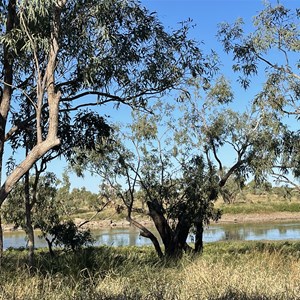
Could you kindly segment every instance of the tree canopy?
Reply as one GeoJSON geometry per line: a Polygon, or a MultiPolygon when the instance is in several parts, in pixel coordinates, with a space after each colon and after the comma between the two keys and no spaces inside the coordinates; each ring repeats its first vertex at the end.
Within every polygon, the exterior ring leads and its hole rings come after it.
{"type": "MultiPolygon", "coordinates": [[[[223,23],[219,25],[218,37],[227,53],[233,53],[232,70],[240,75],[238,80],[246,93],[254,77],[263,75],[264,83],[261,89],[250,102],[234,107],[243,100],[235,95],[229,79],[223,75],[215,52],[210,56],[204,56],[197,42],[189,37],[191,22],[182,22],[178,29],[167,31],[154,13],[149,12],[136,0],[47,0],[43,1],[7,0],[0,4],[0,39],[2,44],[0,52],[0,145],[0,173],[4,167],[3,154],[8,144],[12,150],[12,156],[8,162],[7,175],[0,190],[0,206],[7,198],[10,205],[18,205],[18,193],[23,189],[17,182],[24,176],[26,194],[29,198],[30,172],[33,166],[40,174],[34,178],[38,187],[38,178],[52,160],[63,155],[78,174],[87,169],[101,176],[102,199],[120,199],[127,210],[127,220],[140,229],[143,236],[151,239],[159,256],[179,256],[190,248],[186,243],[188,235],[193,232],[196,238],[194,252],[201,252],[203,247],[202,238],[204,228],[212,220],[217,221],[222,213],[213,206],[219,194],[230,195],[228,188],[238,182],[237,190],[251,175],[261,187],[270,175],[281,181],[300,189],[294,178],[299,178],[299,130],[287,122],[287,117],[293,118],[293,125],[297,126],[299,119],[299,60],[296,54],[300,51],[299,10],[291,11],[279,3],[273,5],[267,2],[264,8],[254,19],[254,32],[246,33],[243,29],[243,20],[239,19],[233,24],[223,23]],[[132,117],[128,124],[112,124],[104,108],[109,103],[115,107],[126,106],[132,110],[132,117]],[[136,211],[150,215],[164,245],[164,254],[156,236],[135,218],[136,211]],[[23,161],[14,164],[14,155],[21,147],[25,153],[23,161]],[[231,161],[225,156],[230,152],[231,161]],[[8,197],[16,186],[15,193],[8,197]]],[[[60,193],[62,199],[71,185],[65,175],[66,186],[60,193]]],[[[77,234],[75,225],[71,222],[65,229],[77,234]]],[[[84,190],[75,190],[73,196],[86,194],[84,190]]],[[[33,208],[27,198],[27,211],[33,208]]],[[[28,217],[27,228],[34,221],[28,217]]]]}
{"type": "MultiPolygon", "coordinates": [[[[30,128],[36,140],[24,161],[11,172],[2,186],[0,197],[2,203],[15,184],[36,161],[50,150],[65,143],[59,128],[67,130],[63,125],[66,120],[59,117],[60,113],[67,112],[69,118],[73,117],[72,112],[88,106],[99,106],[108,102],[113,102],[118,106],[122,104],[135,108],[146,109],[147,102],[152,98],[175,88],[180,88],[186,76],[208,75],[210,69],[205,66],[203,56],[196,42],[188,38],[189,23],[185,23],[178,29],[168,33],[154,14],[149,12],[136,1],[111,0],[107,1],[86,0],[82,1],[64,1],[49,0],[40,2],[8,0],[1,4],[1,40],[3,47],[1,53],[2,81],[0,138],[1,142],[0,153],[3,157],[4,143],[26,128],[30,128]],[[29,108],[20,115],[26,101],[29,108]],[[11,119],[12,127],[8,128],[7,119],[11,119]]],[[[80,120],[84,119],[83,113],[79,112],[80,120]]]]}
{"type": "Polygon", "coordinates": [[[273,163],[273,170],[269,171],[279,182],[287,183],[294,186],[299,190],[299,187],[295,179],[299,178],[298,167],[299,155],[298,151],[299,139],[299,131],[298,127],[299,115],[299,101],[300,97],[299,82],[300,78],[299,73],[299,61],[298,54],[300,50],[300,33],[299,26],[300,16],[299,9],[291,10],[279,2],[276,5],[266,2],[264,7],[253,20],[255,30],[247,34],[243,29],[243,20],[239,19],[233,24],[224,23],[220,24],[218,35],[219,39],[222,43],[225,51],[233,54],[233,70],[240,74],[240,83],[246,88],[251,87],[251,81],[256,75],[265,78],[262,89],[256,96],[253,102],[254,106],[264,112],[271,114],[281,122],[287,125],[286,129],[272,139],[278,145],[273,145],[273,149],[277,149],[277,156],[273,163]],[[294,118],[292,125],[290,119],[294,118]]]}

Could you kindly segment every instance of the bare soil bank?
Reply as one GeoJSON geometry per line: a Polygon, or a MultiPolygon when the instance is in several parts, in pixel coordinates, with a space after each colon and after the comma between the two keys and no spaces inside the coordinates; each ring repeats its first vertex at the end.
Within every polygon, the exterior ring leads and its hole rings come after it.
{"type": "MultiPolygon", "coordinates": [[[[300,221],[300,212],[275,212],[273,213],[264,213],[242,214],[226,214],[222,215],[222,218],[217,222],[220,224],[245,223],[268,223],[285,222],[300,221]]],[[[109,220],[105,220],[101,221],[94,221],[86,224],[86,228],[95,229],[111,227],[125,227],[130,225],[129,222],[125,221],[114,222],[109,220]]],[[[151,220],[139,220],[142,225],[148,226],[153,224],[151,220]]],[[[81,220],[75,220],[78,225],[81,220]]]]}
{"type": "MultiPolygon", "coordinates": [[[[242,214],[224,214],[218,222],[220,224],[245,223],[266,223],[285,222],[300,221],[300,212],[275,212],[273,213],[264,213],[242,214]]],[[[130,225],[126,220],[122,221],[115,222],[111,220],[102,220],[100,221],[92,221],[84,225],[83,228],[98,229],[102,228],[119,227],[126,227],[130,225]]],[[[13,225],[9,224],[6,224],[2,226],[4,231],[10,231],[14,230],[13,225]]],[[[139,222],[145,226],[153,225],[152,220],[139,220],[139,222]]],[[[76,217],[75,222],[78,225],[85,221],[85,220],[76,217]]]]}

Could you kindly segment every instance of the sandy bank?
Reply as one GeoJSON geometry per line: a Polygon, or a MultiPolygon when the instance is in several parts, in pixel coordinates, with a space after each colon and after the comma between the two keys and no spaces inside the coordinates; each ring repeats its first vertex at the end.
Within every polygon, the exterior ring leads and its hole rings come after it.
{"type": "MultiPolygon", "coordinates": [[[[218,222],[220,224],[245,223],[262,223],[291,222],[293,221],[300,222],[300,212],[277,212],[273,213],[265,213],[243,214],[224,214],[218,222]]],[[[98,229],[104,228],[119,227],[128,227],[130,224],[126,220],[115,222],[112,220],[103,220],[99,221],[92,221],[84,225],[83,228],[98,229]]],[[[2,226],[4,231],[10,231],[14,230],[14,226],[10,224],[6,224],[2,226]]],[[[153,225],[152,221],[148,220],[141,220],[140,223],[145,226],[149,226],[153,225]]],[[[85,221],[85,220],[77,218],[73,221],[78,225],[85,221]]]]}

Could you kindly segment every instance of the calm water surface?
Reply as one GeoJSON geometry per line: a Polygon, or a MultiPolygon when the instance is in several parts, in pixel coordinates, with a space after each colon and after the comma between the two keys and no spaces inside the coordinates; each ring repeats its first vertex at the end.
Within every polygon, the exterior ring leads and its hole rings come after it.
{"type": "MultiPolygon", "coordinates": [[[[246,224],[212,225],[204,231],[204,242],[211,242],[225,240],[300,240],[300,223],[283,223],[275,224],[246,224]]],[[[151,245],[151,241],[143,237],[139,236],[139,231],[131,227],[127,228],[112,228],[96,230],[92,231],[93,235],[96,240],[96,245],[123,246],[131,245],[132,246],[151,245]]],[[[4,232],[4,249],[11,247],[25,247],[26,243],[25,234],[21,231],[16,232],[4,232]]],[[[36,236],[36,247],[47,247],[46,242],[36,236]]],[[[189,236],[189,242],[193,242],[193,236],[189,236]]]]}

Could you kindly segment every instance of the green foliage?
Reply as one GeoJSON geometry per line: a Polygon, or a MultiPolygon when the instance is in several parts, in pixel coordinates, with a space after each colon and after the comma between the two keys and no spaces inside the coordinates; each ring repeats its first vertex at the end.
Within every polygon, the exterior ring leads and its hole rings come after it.
{"type": "Polygon", "coordinates": [[[221,76],[221,81],[217,80],[212,84],[210,88],[204,92],[199,87],[198,81],[190,81],[190,88],[194,90],[194,96],[189,98],[181,105],[182,115],[179,121],[175,120],[176,124],[171,124],[172,130],[174,130],[177,142],[182,145],[181,153],[186,153],[186,156],[204,153],[206,161],[218,168],[221,188],[229,180],[231,176],[235,176],[240,181],[245,181],[251,173],[259,180],[264,180],[267,175],[271,172],[273,167],[278,161],[280,157],[280,137],[286,130],[285,126],[281,124],[273,113],[263,111],[259,111],[253,108],[240,112],[228,107],[228,102],[232,100],[225,101],[219,101],[217,98],[226,91],[233,97],[230,93],[230,89],[226,80],[221,76]],[[233,157],[232,162],[229,166],[226,160],[226,168],[224,164],[224,155],[225,151],[233,157]],[[216,98],[211,96],[216,94],[216,98]]]}
{"type": "Polygon", "coordinates": [[[94,208],[99,206],[99,200],[97,195],[89,191],[88,191],[83,187],[79,189],[75,188],[70,192],[68,202],[69,200],[69,205],[73,207],[72,212],[76,213],[77,212],[78,212],[80,208],[83,209],[89,209],[94,208]]]}
{"type": "MultiPolygon", "coordinates": [[[[56,197],[56,191],[57,193],[56,184],[57,180],[55,175],[52,173],[46,173],[45,176],[41,177],[38,184],[37,189],[37,197],[34,201],[36,202],[31,202],[32,216],[31,216],[33,227],[40,228],[40,223],[45,223],[52,222],[51,220],[59,215],[64,214],[64,207],[61,202],[60,203],[56,197]]],[[[3,206],[2,211],[4,219],[9,223],[13,223],[17,227],[25,228],[25,201],[24,182],[20,181],[12,192],[3,206]]],[[[35,177],[32,177],[30,181],[30,187],[32,190],[35,177]]],[[[30,196],[32,201],[32,193],[30,196]]]]}
{"type": "Polygon", "coordinates": [[[115,129],[112,137],[112,142],[101,145],[94,151],[86,153],[86,159],[77,163],[74,167],[80,173],[86,169],[98,174],[102,180],[102,185],[101,197],[116,203],[115,199],[123,200],[123,206],[127,211],[129,220],[140,229],[149,238],[149,231],[134,220],[136,213],[149,214],[158,229],[164,244],[166,253],[171,250],[173,256],[178,246],[181,252],[189,233],[196,223],[206,225],[212,220],[218,220],[221,212],[213,208],[213,202],[217,199],[218,189],[218,180],[215,168],[207,163],[202,156],[195,156],[193,160],[181,152],[174,156],[174,147],[182,149],[186,145],[178,145],[167,130],[161,134],[161,118],[157,115],[150,117],[139,112],[134,115],[134,122],[126,128],[126,133],[122,133],[115,129]]]}
{"type": "Polygon", "coordinates": [[[299,199],[299,191],[289,186],[285,185],[286,186],[274,187],[272,189],[272,193],[283,199],[292,201],[292,197],[296,197],[296,199],[299,199]]]}
{"type": "MultiPolygon", "coordinates": [[[[273,116],[282,122],[286,122],[285,116],[289,116],[299,121],[299,98],[300,94],[299,85],[299,62],[297,53],[300,51],[299,9],[292,10],[280,3],[273,4],[267,1],[263,10],[253,19],[254,31],[250,33],[246,33],[242,28],[243,23],[240,19],[232,25],[225,23],[221,24],[219,30],[219,37],[223,45],[226,52],[232,52],[235,64],[233,66],[234,71],[241,73],[240,82],[246,89],[250,84],[251,77],[256,75],[265,80],[262,90],[256,96],[254,100],[254,107],[259,110],[273,114],[273,116]]],[[[268,169],[279,182],[287,183],[297,187],[298,183],[289,175],[293,175],[296,179],[299,174],[299,156],[298,152],[299,146],[299,134],[297,130],[293,129],[285,130],[277,133],[277,137],[270,139],[278,142],[269,145],[275,154],[276,158],[270,168],[277,166],[272,170],[268,169]]],[[[259,163],[253,166],[258,170],[261,168],[259,163]]],[[[266,135],[265,141],[270,142],[266,135]]],[[[262,166],[265,167],[265,159],[262,166]]]]}
{"type": "MultiPolygon", "coordinates": [[[[290,172],[294,177],[296,179],[300,178],[300,157],[299,148],[300,138],[299,136],[300,132],[298,131],[292,132],[294,131],[287,130],[283,134],[279,148],[281,153],[281,161],[280,167],[279,169],[282,175],[286,176],[285,179],[286,179],[290,172]]],[[[280,179],[280,177],[277,178],[280,179]]],[[[290,183],[292,182],[287,182],[290,183]]]]}
{"type": "Polygon", "coordinates": [[[254,180],[250,181],[245,187],[246,190],[251,192],[251,193],[259,195],[259,194],[270,193],[271,193],[272,189],[272,185],[270,182],[266,181],[258,182],[254,180]]]}
{"type": "MultiPolygon", "coordinates": [[[[123,88],[123,94],[140,95],[140,91],[150,90],[155,84],[155,89],[160,90],[168,89],[174,83],[178,84],[187,69],[193,74],[202,74],[202,55],[194,41],[187,39],[189,24],[184,22],[183,27],[168,34],[158,20],[155,13],[150,13],[136,1],[111,0],[98,2],[90,0],[83,1],[69,1],[63,6],[60,20],[62,29],[59,33],[58,41],[60,48],[58,59],[57,73],[62,80],[60,84],[64,97],[74,95],[79,91],[90,88],[94,91],[114,83],[123,88]],[[180,59],[180,52],[189,53],[180,59]],[[72,60],[72,66],[68,65],[72,60]]],[[[49,43],[51,32],[51,19],[55,6],[59,6],[57,1],[33,1],[29,3],[22,1],[17,3],[18,21],[14,33],[2,34],[1,41],[9,46],[20,55],[20,61],[25,60],[21,70],[26,73],[26,61],[34,52],[40,58],[45,57],[49,50],[49,43]]],[[[133,105],[143,105],[144,98],[132,99],[133,105]]]]}
{"type": "Polygon", "coordinates": [[[69,216],[80,212],[89,211],[89,210],[99,206],[99,197],[98,195],[87,190],[84,187],[71,189],[71,185],[69,177],[66,170],[63,174],[62,182],[60,182],[60,185],[57,191],[57,197],[56,195],[57,200],[61,202],[65,206],[65,211],[64,215],[68,215],[69,216]]]}
{"type": "Polygon", "coordinates": [[[190,218],[195,221],[201,220],[204,225],[208,225],[211,220],[216,221],[221,217],[221,211],[214,208],[214,202],[217,198],[218,192],[219,192],[218,179],[215,168],[206,166],[203,157],[198,156],[193,158],[188,166],[185,166],[183,176],[183,189],[186,197],[184,198],[186,206],[181,207],[183,203],[177,204],[177,209],[176,219],[182,212],[186,218],[190,218]]]}
{"type": "Polygon", "coordinates": [[[75,225],[73,221],[66,221],[66,222],[55,224],[45,233],[53,237],[54,243],[59,246],[63,246],[67,250],[76,251],[84,246],[91,245],[94,241],[92,236],[90,230],[84,230],[80,229],[75,225]]]}
{"type": "Polygon", "coordinates": [[[254,214],[264,213],[287,212],[300,212],[300,203],[298,202],[274,201],[268,202],[264,201],[266,202],[252,203],[235,203],[229,206],[227,205],[222,205],[219,207],[222,211],[223,214],[249,214],[256,213],[254,214]]]}
{"type": "MultiPolygon", "coordinates": [[[[65,185],[57,192],[56,186],[57,182],[56,178],[53,173],[48,173],[45,177],[40,177],[36,191],[38,195],[35,202],[31,201],[31,219],[33,227],[41,230],[41,236],[45,238],[49,245],[49,249],[52,254],[52,243],[74,251],[84,246],[92,244],[94,241],[89,230],[81,230],[71,221],[62,222],[61,220],[73,212],[68,209],[69,206],[77,206],[82,207],[84,203],[83,199],[86,201],[94,201],[97,196],[89,192],[84,189],[80,190],[74,190],[69,195],[69,185],[68,176],[64,174],[64,181],[65,185]],[[79,198],[80,203],[76,203],[76,197],[79,198]],[[68,204],[68,200],[73,202],[68,204]]],[[[8,200],[3,208],[3,213],[4,219],[8,222],[15,224],[16,227],[20,226],[26,228],[24,189],[24,183],[20,182],[9,196],[8,200]]],[[[31,178],[31,186],[35,179],[31,178]]],[[[31,192],[30,197],[34,197],[31,192]]]]}
{"type": "Polygon", "coordinates": [[[264,90],[258,97],[264,94],[271,96],[270,99],[264,98],[269,103],[273,102],[274,107],[282,108],[288,99],[284,94],[285,90],[280,90],[284,81],[291,87],[293,82],[296,77],[292,70],[298,65],[294,64],[293,53],[299,51],[299,30],[297,24],[299,16],[296,12],[284,7],[281,3],[273,5],[269,2],[265,2],[265,7],[254,19],[253,24],[257,30],[247,36],[242,29],[243,22],[240,18],[232,25],[225,23],[221,24],[219,30],[219,36],[226,52],[232,51],[234,55],[234,59],[236,63],[233,67],[235,71],[239,71],[245,75],[240,81],[244,87],[248,87],[250,82],[250,76],[258,74],[260,62],[265,63],[270,67],[267,74],[269,78],[264,90]],[[276,102],[276,98],[280,100],[284,100],[283,106],[276,102]],[[271,51],[276,51],[277,55],[267,56],[271,51]],[[275,85],[274,80],[280,79],[275,85]],[[276,61],[272,60],[276,57],[276,61]]]}
{"type": "Polygon", "coordinates": [[[224,203],[228,203],[229,204],[234,203],[237,199],[238,196],[241,192],[244,184],[243,180],[242,183],[239,179],[239,178],[230,177],[226,182],[226,184],[220,189],[220,193],[223,199],[224,203]]]}
{"type": "Polygon", "coordinates": [[[220,76],[222,77],[218,78],[214,86],[211,87],[208,91],[207,95],[207,99],[210,101],[215,101],[213,102],[218,103],[225,104],[230,102],[233,100],[234,96],[229,83],[224,76],[220,76]]]}
{"type": "MultiPolygon", "coordinates": [[[[136,116],[138,114],[138,118],[137,122],[134,122],[131,127],[132,133],[136,135],[135,136],[137,140],[148,139],[148,140],[155,139],[157,135],[158,131],[156,120],[155,116],[150,116],[145,114],[141,114],[135,113],[136,116]]],[[[134,115],[133,116],[135,119],[134,115]]]]}
{"type": "Polygon", "coordinates": [[[99,111],[84,110],[86,107],[99,106],[111,102],[118,108],[121,104],[135,109],[148,110],[148,102],[161,96],[175,88],[182,89],[187,78],[200,76],[209,77],[210,62],[205,63],[197,42],[188,38],[190,22],[182,22],[180,28],[167,32],[158,19],[156,14],[148,11],[138,1],[132,0],[127,1],[121,0],[97,1],[92,0],[48,1],[5,1],[1,3],[0,18],[3,26],[0,35],[0,41],[3,46],[0,50],[0,64],[5,82],[4,87],[8,92],[6,97],[1,100],[4,124],[1,133],[1,149],[5,142],[10,142],[14,151],[20,147],[27,148],[26,153],[35,147],[41,148],[32,161],[26,155],[23,172],[14,172],[15,168],[11,169],[7,180],[11,182],[6,190],[2,190],[1,204],[10,192],[13,185],[41,156],[45,163],[63,154],[69,161],[74,159],[74,146],[82,155],[86,149],[92,149],[109,136],[111,129],[99,111]],[[47,147],[40,147],[44,140],[47,147]],[[11,122],[11,128],[6,126],[11,122]]]}

